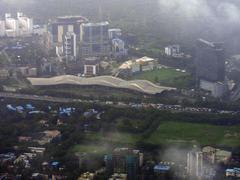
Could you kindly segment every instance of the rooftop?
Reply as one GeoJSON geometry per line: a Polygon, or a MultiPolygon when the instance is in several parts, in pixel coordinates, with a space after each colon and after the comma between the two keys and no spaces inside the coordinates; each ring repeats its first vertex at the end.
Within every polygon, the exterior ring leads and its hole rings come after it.
{"type": "Polygon", "coordinates": [[[109,25],[109,22],[106,21],[104,22],[92,23],[88,23],[82,25],[86,27],[89,26],[104,26],[109,25]]]}
{"type": "Polygon", "coordinates": [[[28,78],[28,79],[33,86],[46,86],[61,85],[66,84],[64,85],[94,86],[103,86],[115,88],[127,89],[136,91],[147,94],[152,94],[152,95],[156,94],[160,94],[165,91],[177,90],[174,88],[159,86],[154,84],[149,81],[143,80],[138,80],[128,81],[118,78],[111,76],[101,76],[89,78],[85,78],[69,75],[64,75],[62,76],[58,76],[50,78],[28,78]]]}
{"type": "Polygon", "coordinates": [[[169,171],[170,170],[170,166],[166,166],[166,165],[159,164],[159,165],[154,166],[154,170],[159,171],[169,171]]]}

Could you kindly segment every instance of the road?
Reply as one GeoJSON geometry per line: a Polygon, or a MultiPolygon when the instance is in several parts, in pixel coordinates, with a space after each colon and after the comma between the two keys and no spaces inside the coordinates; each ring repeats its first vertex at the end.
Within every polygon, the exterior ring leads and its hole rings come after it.
{"type": "Polygon", "coordinates": [[[160,110],[168,110],[174,112],[192,112],[199,113],[204,112],[208,113],[227,114],[240,114],[240,112],[238,111],[232,111],[214,110],[209,108],[183,107],[180,105],[168,105],[164,104],[144,103],[133,103],[115,102],[109,101],[89,100],[85,100],[70,98],[63,98],[50,96],[42,95],[36,95],[22,94],[14,93],[0,92],[0,98],[6,98],[21,99],[26,100],[43,101],[61,103],[72,103],[76,102],[85,103],[95,103],[101,105],[106,105],[116,107],[124,107],[140,109],[143,108],[152,108],[160,110]]]}

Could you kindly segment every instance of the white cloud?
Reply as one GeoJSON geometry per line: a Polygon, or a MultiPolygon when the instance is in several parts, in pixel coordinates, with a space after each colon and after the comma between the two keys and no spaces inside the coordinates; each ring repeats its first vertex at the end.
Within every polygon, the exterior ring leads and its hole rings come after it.
{"type": "Polygon", "coordinates": [[[239,22],[240,20],[240,9],[236,6],[234,4],[228,3],[220,3],[218,7],[217,6],[217,10],[218,14],[219,14],[224,18],[230,22],[239,22]]]}

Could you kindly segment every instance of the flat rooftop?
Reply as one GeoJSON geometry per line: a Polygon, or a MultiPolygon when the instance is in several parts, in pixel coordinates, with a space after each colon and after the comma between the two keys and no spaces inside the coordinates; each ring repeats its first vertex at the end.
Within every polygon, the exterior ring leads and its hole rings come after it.
{"type": "Polygon", "coordinates": [[[82,25],[86,27],[89,26],[102,26],[109,25],[109,22],[105,21],[105,22],[91,23],[88,23],[82,25]]]}

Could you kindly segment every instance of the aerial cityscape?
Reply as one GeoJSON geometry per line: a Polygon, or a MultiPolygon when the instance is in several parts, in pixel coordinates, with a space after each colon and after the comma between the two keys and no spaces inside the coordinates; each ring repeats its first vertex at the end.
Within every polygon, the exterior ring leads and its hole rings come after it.
{"type": "Polygon", "coordinates": [[[214,0],[210,2],[206,0],[83,0],[8,0],[0,0],[0,180],[169,180],[211,180],[240,179],[240,3],[236,0],[214,0]]]}

